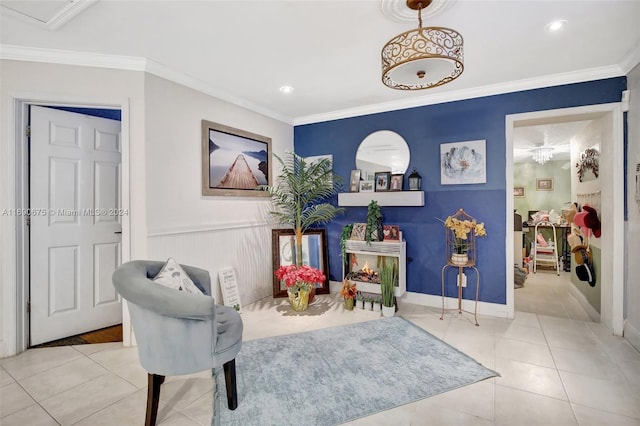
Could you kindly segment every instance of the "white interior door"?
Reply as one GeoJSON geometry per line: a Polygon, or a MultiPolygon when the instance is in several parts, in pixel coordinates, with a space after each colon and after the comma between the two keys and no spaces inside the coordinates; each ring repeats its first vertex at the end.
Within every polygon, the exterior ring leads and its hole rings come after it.
{"type": "Polygon", "coordinates": [[[111,274],[121,261],[121,216],[127,213],[120,210],[120,174],[121,152],[120,122],[48,108],[31,106],[30,176],[30,208],[31,214],[30,237],[30,344],[34,345],[118,324],[122,321],[121,301],[112,284],[111,274]]]}

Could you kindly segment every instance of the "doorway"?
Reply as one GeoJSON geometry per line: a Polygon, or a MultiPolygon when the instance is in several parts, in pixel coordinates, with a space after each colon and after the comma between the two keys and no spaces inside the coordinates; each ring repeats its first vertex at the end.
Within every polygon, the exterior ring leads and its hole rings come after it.
{"type": "MultiPolygon", "coordinates": [[[[590,301],[580,292],[585,290],[586,285],[571,274],[572,257],[570,241],[576,241],[567,234],[578,233],[567,219],[572,205],[583,192],[572,176],[575,172],[574,164],[582,145],[588,144],[600,150],[600,120],[582,120],[557,123],[541,123],[533,125],[516,125],[513,131],[514,187],[514,264],[520,267],[516,272],[516,283],[520,279],[515,291],[515,309],[519,311],[584,321],[599,321],[600,299],[600,283],[596,289],[589,288],[590,301]]],[[[600,266],[599,242],[595,241],[597,247],[593,254],[600,266]]],[[[599,187],[599,181],[593,183],[599,187]]]]}
{"type": "MultiPolygon", "coordinates": [[[[623,328],[623,255],[624,251],[623,216],[624,200],[623,177],[623,114],[619,104],[606,104],[581,107],[510,115],[506,117],[506,163],[507,229],[514,230],[514,175],[513,143],[515,127],[581,121],[600,120],[602,124],[600,166],[601,206],[602,237],[600,241],[602,251],[611,254],[603,257],[601,267],[601,305],[600,320],[616,335],[621,335],[623,328]]],[[[509,312],[513,316],[515,304],[513,260],[514,256],[513,244],[514,240],[513,232],[507,232],[507,305],[509,312]]]]}
{"type": "MultiPolygon", "coordinates": [[[[121,208],[128,212],[130,204],[129,197],[129,103],[127,99],[108,99],[101,101],[91,100],[87,102],[77,98],[70,101],[63,96],[49,96],[45,98],[23,98],[11,97],[11,106],[8,120],[16,125],[7,130],[7,138],[16,142],[4,150],[3,164],[7,197],[5,206],[13,211],[26,211],[29,207],[29,159],[28,138],[25,130],[29,122],[29,109],[31,105],[60,107],[60,109],[88,109],[118,110],[122,113],[120,147],[122,155],[122,162],[120,170],[120,192],[121,208]]],[[[10,280],[3,280],[2,287],[4,294],[8,296],[5,300],[3,312],[4,332],[5,338],[1,346],[0,356],[10,356],[26,350],[30,346],[29,279],[29,232],[26,220],[16,216],[4,218],[10,232],[5,233],[2,243],[7,268],[4,275],[14,278],[10,280]]],[[[130,215],[122,215],[121,220],[122,233],[121,240],[120,262],[126,262],[130,257],[130,215]]],[[[124,320],[126,329],[129,329],[128,316],[120,314],[120,323],[124,320]]],[[[126,334],[124,343],[129,342],[126,334]]]]}
{"type": "Polygon", "coordinates": [[[21,189],[28,192],[27,228],[29,235],[27,259],[29,266],[29,333],[31,346],[115,325],[121,322],[122,316],[121,302],[111,282],[111,275],[120,262],[121,217],[126,213],[120,208],[121,121],[102,117],[110,115],[110,110],[77,110],[73,112],[50,106],[29,105],[29,123],[28,184],[21,189]]]}

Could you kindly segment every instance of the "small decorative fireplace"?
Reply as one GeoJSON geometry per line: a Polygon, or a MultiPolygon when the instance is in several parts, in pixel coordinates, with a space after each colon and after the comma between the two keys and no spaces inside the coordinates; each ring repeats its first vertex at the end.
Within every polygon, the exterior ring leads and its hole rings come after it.
{"type": "Polygon", "coordinates": [[[357,289],[364,292],[381,294],[379,273],[385,263],[394,262],[398,265],[398,281],[395,285],[395,292],[396,297],[402,296],[406,291],[406,242],[372,242],[369,245],[366,241],[349,240],[345,241],[347,262],[343,265],[343,278],[353,281],[357,284],[357,289]]]}

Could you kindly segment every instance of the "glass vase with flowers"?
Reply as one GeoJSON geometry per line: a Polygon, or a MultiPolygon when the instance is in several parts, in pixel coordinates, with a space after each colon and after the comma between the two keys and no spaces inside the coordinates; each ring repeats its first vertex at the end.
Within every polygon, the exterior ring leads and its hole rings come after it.
{"type": "Polygon", "coordinates": [[[326,278],[323,272],[315,268],[306,265],[298,266],[292,264],[280,266],[275,273],[276,277],[286,285],[290,303],[292,307],[295,311],[303,311],[307,309],[309,301],[309,295],[311,290],[315,288],[316,283],[324,282],[326,278]]]}

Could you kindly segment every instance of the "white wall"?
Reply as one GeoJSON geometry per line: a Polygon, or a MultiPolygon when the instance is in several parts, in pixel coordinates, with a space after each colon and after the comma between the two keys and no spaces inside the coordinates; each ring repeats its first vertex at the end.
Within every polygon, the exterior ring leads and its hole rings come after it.
{"type": "MultiPolygon", "coordinates": [[[[293,127],[289,125],[142,72],[19,61],[1,60],[0,65],[1,136],[0,151],[0,210],[15,208],[15,147],[14,104],[16,99],[94,106],[126,105],[123,111],[123,125],[128,122],[128,143],[130,186],[123,188],[123,194],[129,199],[131,244],[130,259],[163,258],[174,256],[178,261],[207,269],[211,272],[215,283],[216,271],[223,266],[236,266],[242,300],[245,304],[271,294],[271,223],[268,213],[270,206],[269,199],[201,197],[200,142],[200,120],[205,119],[271,137],[274,152],[280,154],[293,148],[293,127]]],[[[16,238],[16,217],[0,216],[0,357],[14,355],[17,347],[17,278],[15,244],[16,238]]],[[[278,167],[272,167],[272,174],[279,175],[278,167]]]]}
{"type": "MultiPolygon", "coordinates": [[[[147,215],[149,232],[148,247],[149,258],[164,259],[171,256],[180,262],[210,270],[213,284],[217,284],[217,271],[224,266],[235,267],[242,303],[247,304],[272,293],[271,259],[271,219],[267,211],[271,208],[270,199],[263,197],[243,197],[201,196],[201,119],[216,122],[272,138],[272,150],[280,156],[287,150],[293,150],[293,126],[258,114],[147,73],[145,80],[145,93],[147,141],[146,147],[147,215]]],[[[277,177],[280,169],[273,163],[271,172],[277,177]]],[[[218,291],[215,300],[221,300],[218,291]]]]}
{"type": "MultiPolygon", "coordinates": [[[[15,174],[17,158],[15,136],[15,100],[20,99],[32,101],[50,101],[60,104],[75,104],[89,106],[123,106],[123,123],[128,123],[129,149],[123,155],[123,165],[126,153],[131,166],[129,173],[132,184],[128,191],[122,193],[128,195],[131,229],[131,257],[146,257],[146,223],[145,182],[144,75],[140,72],[29,62],[1,60],[0,65],[1,120],[0,167],[0,210],[16,208],[15,174]]],[[[17,346],[17,327],[23,327],[18,321],[17,300],[24,294],[19,294],[17,285],[16,220],[11,216],[0,216],[0,301],[2,326],[0,330],[0,357],[15,353],[17,346]]]]}
{"type": "Polygon", "coordinates": [[[635,165],[640,163],[640,65],[637,65],[628,76],[627,84],[630,91],[630,106],[627,115],[628,146],[627,157],[627,178],[628,186],[627,193],[628,219],[625,232],[626,236],[625,283],[625,314],[626,320],[624,336],[640,351],[640,262],[637,261],[640,257],[640,204],[635,199],[635,165]]]}

